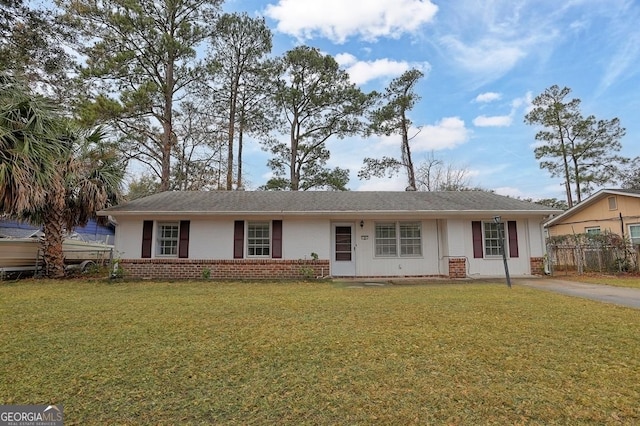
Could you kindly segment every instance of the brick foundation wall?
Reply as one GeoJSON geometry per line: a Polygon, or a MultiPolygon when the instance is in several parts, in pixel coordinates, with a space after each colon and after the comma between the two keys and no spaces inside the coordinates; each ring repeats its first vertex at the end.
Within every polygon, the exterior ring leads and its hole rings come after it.
{"type": "Polygon", "coordinates": [[[531,274],[534,275],[543,275],[545,274],[544,269],[544,258],[542,257],[531,257],[530,260],[530,266],[531,274]]]}
{"type": "Polygon", "coordinates": [[[449,258],[448,262],[449,264],[449,278],[467,278],[466,262],[466,258],[449,258]]]}
{"type": "Polygon", "coordinates": [[[119,265],[122,269],[125,278],[146,279],[201,279],[205,278],[212,279],[304,279],[328,276],[330,272],[329,260],[291,260],[257,259],[216,260],[175,259],[125,259],[119,261],[119,265]]]}

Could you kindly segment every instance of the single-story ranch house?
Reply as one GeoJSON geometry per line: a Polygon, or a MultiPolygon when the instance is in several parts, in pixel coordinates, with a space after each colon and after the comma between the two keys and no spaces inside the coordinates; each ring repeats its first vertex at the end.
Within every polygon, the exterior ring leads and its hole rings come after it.
{"type": "Polygon", "coordinates": [[[494,277],[504,275],[501,244],[503,240],[511,276],[526,276],[543,273],[544,240],[542,223],[551,215],[561,212],[544,206],[483,191],[443,192],[415,192],[212,191],[208,192],[188,191],[184,192],[163,192],[103,210],[98,214],[111,217],[116,223],[115,252],[125,276],[141,278],[205,278],[228,279],[335,277],[387,278],[402,277],[494,277]]]}

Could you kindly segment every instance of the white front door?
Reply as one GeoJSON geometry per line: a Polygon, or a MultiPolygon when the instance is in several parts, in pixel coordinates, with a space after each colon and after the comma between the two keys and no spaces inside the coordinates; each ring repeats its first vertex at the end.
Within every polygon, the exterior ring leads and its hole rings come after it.
{"type": "Polygon", "coordinates": [[[334,223],[332,227],[332,250],[331,273],[334,276],[355,276],[356,267],[355,262],[355,246],[354,223],[334,223]]]}

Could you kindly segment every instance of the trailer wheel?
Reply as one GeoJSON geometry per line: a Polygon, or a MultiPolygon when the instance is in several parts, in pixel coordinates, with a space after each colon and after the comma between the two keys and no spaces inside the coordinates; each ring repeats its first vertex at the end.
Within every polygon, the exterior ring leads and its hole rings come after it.
{"type": "Polygon", "coordinates": [[[80,264],[80,268],[79,268],[82,273],[84,273],[88,272],[92,269],[96,267],[96,265],[94,261],[90,260],[85,260],[80,264]]]}

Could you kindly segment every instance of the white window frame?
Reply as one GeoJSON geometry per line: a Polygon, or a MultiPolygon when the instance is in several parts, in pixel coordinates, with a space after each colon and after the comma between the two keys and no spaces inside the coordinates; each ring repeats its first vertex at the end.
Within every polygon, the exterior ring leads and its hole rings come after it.
{"type": "Polygon", "coordinates": [[[422,237],[421,222],[399,222],[398,226],[399,230],[400,254],[401,257],[422,257],[422,237]],[[408,234],[406,231],[417,231],[417,235],[408,234]],[[405,232],[403,234],[403,227],[405,232]]]}
{"type": "Polygon", "coordinates": [[[156,257],[178,257],[179,248],[180,228],[179,222],[158,222],[157,225],[156,252],[156,257]]]}
{"type": "Polygon", "coordinates": [[[640,223],[635,223],[637,224],[629,224],[628,226],[629,234],[629,238],[631,242],[632,245],[640,245],[640,223]]]}
{"type": "Polygon", "coordinates": [[[247,245],[247,257],[251,257],[270,258],[272,253],[271,242],[272,231],[270,221],[257,221],[253,222],[248,222],[247,225],[246,241],[247,245]],[[266,237],[264,232],[266,229],[266,237]],[[256,233],[260,230],[260,234],[256,233]]]}
{"type": "Polygon", "coordinates": [[[502,248],[509,257],[508,238],[506,222],[501,222],[497,223],[493,221],[487,221],[483,222],[482,231],[483,252],[484,258],[502,258],[502,253],[500,250],[500,227],[502,227],[504,245],[502,248]],[[490,240],[493,244],[487,244],[490,240]],[[487,235],[488,231],[491,234],[487,235]]]}
{"type": "Polygon", "coordinates": [[[585,234],[590,235],[600,235],[601,233],[600,227],[598,226],[595,226],[591,227],[585,227],[585,234]]]}
{"type": "Polygon", "coordinates": [[[380,222],[375,224],[375,236],[374,240],[375,254],[376,257],[397,257],[398,253],[397,230],[397,226],[395,222],[380,222]]]}
{"type": "Polygon", "coordinates": [[[613,211],[618,209],[617,204],[617,197],[615,196],[610,196],[607,198],[608,202],[608,206],[610,211],[613,211]]]}
{"type": "Polygon", "coordinates": [[[395,258],[399,257],[406,258],[417,258],[422,257],[423,253],[422,247],[423,243],[422,238],[422,226],[421,222],[411,221],[401,221],[397,222],[375,222],[374,256],[382,258],[395,258]],[[414,231],[413,235],[406,231],[414,231]]]}

